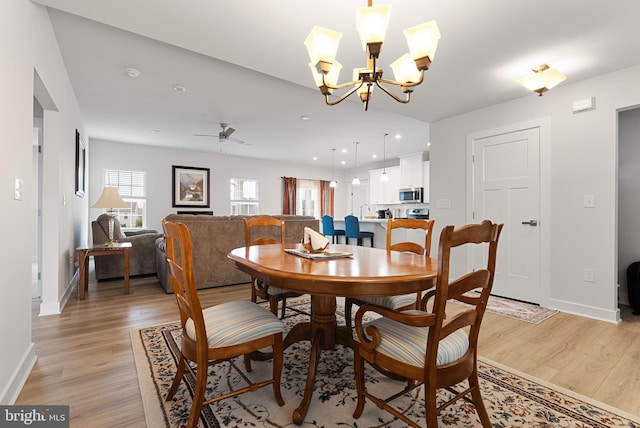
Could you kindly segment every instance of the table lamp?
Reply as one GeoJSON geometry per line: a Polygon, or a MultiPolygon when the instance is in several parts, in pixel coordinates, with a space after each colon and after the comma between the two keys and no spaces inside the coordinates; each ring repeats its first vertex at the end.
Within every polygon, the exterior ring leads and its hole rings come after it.
{"type": "Polygon", "coordinates": [[[104,189],[99,199],[91,208],[100,208],[107,209],[107,213],[109,217],[108,229],[108,238],[109,240],[108,245],[112,246],[115,244],[114,235],[114,218],[116,214],[115,208],[129,208],[129,205],[123,200],[119,194],[117,187],[111,187],[107,186],[104,189]]]}

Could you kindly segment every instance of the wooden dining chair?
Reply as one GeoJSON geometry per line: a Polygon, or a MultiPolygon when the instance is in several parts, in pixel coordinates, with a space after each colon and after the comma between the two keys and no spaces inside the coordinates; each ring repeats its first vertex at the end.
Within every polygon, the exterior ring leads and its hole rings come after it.
{"type": "Polygon", "coordinates": [[[446,225],[440,236],[436,286],[422,298],[421,310],[396,311],[371,305],[362,305],[356,313],[355,326],[357,338],[354,342],[354,366],[358,398],[353,416],[357,419],[363,412],[366,398],[414,428],[420,426],[389,403],[410,390],[424,386],[424,393],[427,428],[438,428],[437,412],[469,394],[484,428],[492,428],[480,391],[477,372],[477,349],[480,327],[494,280],[498,239],[503,226],[486,220],[479,224],[466,225],[458,228],[446,225]],[[483,244],[486,248],[486,267],[469,272],[454,280],[449,280],[451,249],[456,247],[483,244]],[[385,398],[375,396],[367,390],[364,377],[364,361],[385,375],[409,380],[401,391],[385,398]],[[458,301],[468,305],[454,315],[445,316],[448,302],[458,301]],[[453,394],[451,399],[445,402],[437,400],[438,389],[445,389],[453,394]],[[375,312],[383,316],[363,325],[363,317],[368,312],[375,312]],[[427,302],[434,297],[433,308],[427,311],[427,302]],[[459,384],[466,380],[469,385],[463,389],[459,384]],[[481,293],[467,295],[472,289],[481,293]]]}
{"type": "Polygon", "coordinates": [[[189,229],[182,223],[163,220],[169,278],[173,286],[179,310],[182,329],[180,356],[175,376],[165,401],[173,400],[187,369],[195,380],[192,403],[187,428],[197,427],[203,405],[215,402],[260,388],[272,384],[274,398],[280,407],[285,404],[281,394],[280,383],[283,365],[283,335],[284,327],[281,321],[267,309],[248,301],[233,301],[202,309],[193,275],[192,248],[189,229]],[[227,360],[249,385],[218,396],[207,398],[205,393],[207,381],[208,365],[227,360]],[[273,366],[271,379],[252,382],[232,359],[244,355],[245,370],[251,372],[251,361],[248,354],[267,347],[272,347],[273,366]],[[195,368],[189,362],[195,362],[195,368]]]}
{"type": "MultiPolygon", "coordinates": [[[[422,255],[429,256],[430,254],[434,220],[429,220],[409,218],[409,219],[388,219],[386,238],[386,251],[398,251],[411,252],[422,255]],[[424,230],[425,234],[423,245],[412,241],[405,241],[397,242],[392,244],[393,230],[397,229],[412,230],[424,230]]],[[[421,298],[421,291],[416,294],[393,296],[374,297],[348,298],[345,299],[345,322],[347,327],[351,329],[352,321],[352,306],[355,304],[360,306],[366,303],[372,304],[396,310],[409,309],[418,309],[421,298]]]]}
{"type": "MultiPolygon", "coordinates": [[[[285,224],[284,219],[280,219],[270,216],[258,216],[254,217],[244,218],[245,244],[247,248],[254,245],[277,244],[285,244],[285,224]]],[[[252,278],[251,296],[251,301],[255,303],[260,299],[265,300],[269,302],[271,312],[277,316],[279,302],[282,302],[281,318],[284,318],[286,313],[286,299],[301,296],[301,294],[293,292],[273,286],[255,278],[252,278]]],[[[296,312],[306,314],[306,313],[295,308],[289,308],[296,312]]]]}

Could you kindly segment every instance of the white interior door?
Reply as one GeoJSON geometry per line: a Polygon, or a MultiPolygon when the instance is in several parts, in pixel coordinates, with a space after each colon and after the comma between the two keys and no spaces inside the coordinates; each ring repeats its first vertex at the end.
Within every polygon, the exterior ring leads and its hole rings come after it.
{"type": "MultiPolygon", "coordinates": [[[[540,129],[536,127],[477,138],[472,140],[473,160],[473,213],[476,222],[486,219],[505,224],[500,238],[495,279],[492,294],[534,303],[541,303],[540,266],[540,145],[540,129]]],[[[474,266],[481,266],[487,262],[481,259],[479,253],[472,256],[474,266]]]]}

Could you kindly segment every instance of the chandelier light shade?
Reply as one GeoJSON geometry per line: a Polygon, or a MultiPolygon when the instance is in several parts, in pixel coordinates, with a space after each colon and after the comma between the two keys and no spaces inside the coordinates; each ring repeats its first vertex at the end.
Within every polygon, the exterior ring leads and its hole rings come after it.
{"type": "Polygon", "coordinates": [[[424,72],[429,69],[435,54],[440,35],[436,22],[432,21],[404,30],[410,53],[403,56],[391,64],[395,80],[383,79],[383,69],[376,64],[381,52],[389,22],[391,6],[372,6],[372,0],[368,0],[368,7],[356,8],[356,27],[366,54],[366,67],[353,69],[353,81],[338,84],[341,65],[336,60],[338,45],[343,34],[317,26],[312,29],[304,43],[308,51],[313,78],[328,105],[336,105],[355,92],[359,95],[366,112],[375,85],[399,102],[408,104],[414,86],[421,84],[424,78],[424,72]],[[345,92],[332,98],[334,91],[344,89],[345,92]],[[396,87],[395,92],[388,87],[396,87]]]}
{"type": "Polygon", "coordinates": [[[384,133],[383,142],[383,172],[381,175],[379,180],[382,182],[386,182],[390,180],[386,172],[386,139],[387,133],[384,133]]]}
{"type": "Polygon", "coordinates": [[[517,80],[518,83],[530,90],[537,93],[541,96],[546,92],[565,80],[567,78],[558,69],[550,69],[547,64],[543,64],[531,69],[535,74],[517,80]]]}
{"type": "Polygon", "coordinates": [[[357,175],[358,162],[358,158],[357,154],[358,146],[359,142],[354,142],[355,148],[355,169],[354,176],[352,180],[352,184],[355,185],[360,185],[360,181],[357,175]]]}

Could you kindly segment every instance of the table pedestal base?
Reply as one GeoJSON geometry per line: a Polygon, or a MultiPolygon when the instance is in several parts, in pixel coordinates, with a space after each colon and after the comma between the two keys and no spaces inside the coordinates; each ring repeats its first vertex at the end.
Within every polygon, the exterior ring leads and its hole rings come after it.
{"type": "Polygon", "coordinates": [[[353,342],[351,330],[346,327],[337,325],[335,312],[336,306],[336,297],[318,296],[312,296],[312,321],[295,325],[287,335],[284,342],[285,349],[294,343],[305,340],[311,341],[311,347],[308,372],[304,394],[299,406],[293,411],[293,421],[297,426],[302,424],[309,408],[313,392],[316,373],[320,355],[322,350],[331,350],[338,344],[352,348],[353,342]]]}

